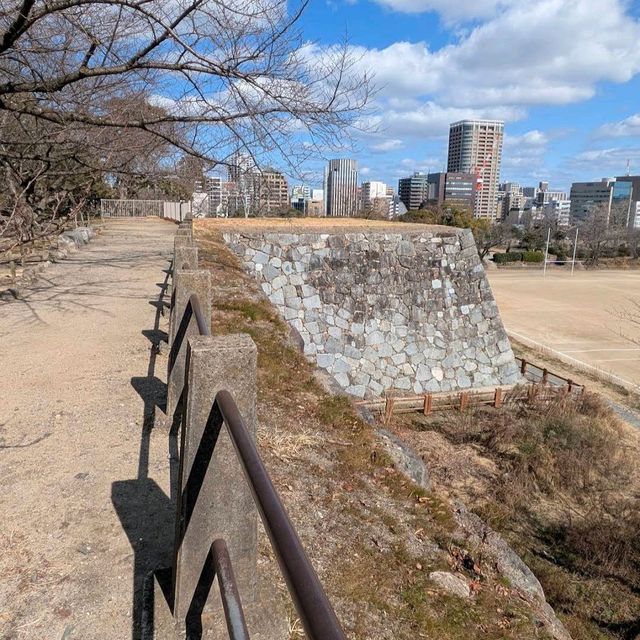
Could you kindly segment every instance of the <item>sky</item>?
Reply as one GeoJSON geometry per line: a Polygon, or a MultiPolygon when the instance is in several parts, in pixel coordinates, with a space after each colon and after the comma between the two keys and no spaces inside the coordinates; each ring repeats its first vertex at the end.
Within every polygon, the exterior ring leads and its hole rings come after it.
{"type": "Polygon", "coordinates": [[[347,39],[359,69],[371,73],[378,92],[369,107],[366,124],[375,130],[354,135],[353,148],[341,156],[358,159],[360,180],[380,180],[397,187],[397,179],[417,171],[445,171],[449,123],[469,117],[494,118],[506,121],[501,180],[532,186],[545,179],[552,188],[569,189],[571,182],[625,174],[628,159],[632,174],[640,174],[640,1],[610,0],[312,0],[300,23],[309,47],[318,52],[347,39]]]}

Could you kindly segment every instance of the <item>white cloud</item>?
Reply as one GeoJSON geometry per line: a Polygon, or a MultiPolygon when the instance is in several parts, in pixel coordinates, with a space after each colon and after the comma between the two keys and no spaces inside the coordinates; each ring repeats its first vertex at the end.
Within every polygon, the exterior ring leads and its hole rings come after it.
{"type": "Polygon", "coordinates": [[[523,109],[516,107],[494,107],[483,109],[478,109],[451,107],[445,107],[431,101],[426,101],[413,108],[405,110],[390,108],[383,101],[379,103],[380,115],[369,117],[363,120],[360,124],[363,128],[370,128],[375,129],[378,135],[382,133],[399,138],[405,137],[418,138],[435,138],[448,136],[449,124],[460,119],[471,118],[482,118],[505,119],[512,121],[521,119],[525,115],[523,109]]]}
{"type": "Polygon", "coordinates": [[[374,152],[385,152],[402,148],[404,145],[403,141],[399,139],[389,139],[382,142],[371,145],[370,149],[374,152]]]}
{"type": "Polygon", "coordinates": [[[640,168],[640,148],[615,148],[597,149],[591,149],[580,153],[571,160],[570,164],[571,166],[584,172],[588,171],[597,179],[611,175],[623,175],[626,173],[627,161],[630,161],[632,173],[636,174],[640,168]]]}
{"type": "Polygon", "coordinates": [[[474,28],[456,42],[434,51],[424,42],[397,42],[383,49],[353,48],[357,70],[372,72],[383,96],[396,100],[404,100],[426,96],[448,105],[473,107],[505,105],[565,104],[590,98],[600,81],[625,82],[640,71],[640,23],[624,12],[622,0],[542,0],[535,2],[515,2],[504,12],[474,28]]]}
{"type": "Polygon", "coordinates": [[[549,135],[538,130],[532,130],[520,135],[512,135],[506,134],[504,140],[504,148],[517,148],[528,147],[539,148],[546,147],[549,141],[549,135]]]}
{"type": "Polygon", "coordinates": [[[637,113],[617,122],[607,123],[601,126],[597,132],[596,132],[599,137],[633,137],[640,136],[640,113],[637,113]]]}
{"type": "Polygon", "coordinates": [[[436,12],[449,21],[470,20],[489,17],[513,2],[508,0],[459,0],[455,3],[448,0],[377,0],[378,3],[399,12],[410,13],[436,12]]]}
{"type": "Polygon", "coordinates": [[[512,135],[506,134],[504,139],[503,168],[509,171],[516,171],[525,170],[528,174],[543,167],[546,153],[550,139],[549,135],[539,130],[532,130],[519,135],[512,135]]]}

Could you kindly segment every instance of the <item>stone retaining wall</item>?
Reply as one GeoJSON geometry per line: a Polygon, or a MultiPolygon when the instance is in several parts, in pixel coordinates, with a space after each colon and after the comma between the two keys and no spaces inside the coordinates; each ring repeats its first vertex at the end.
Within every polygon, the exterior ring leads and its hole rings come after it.
{"type": "Polygon", "coordinates": [[[379,395],[390,389],[416,393],[446,391],[515,383],[519,378],[518,369],[470,231],[457,229],[433,230],[425,226],[424,230],[399,233],[377,231],[316,233],[287,233],[264,231],[224,232],[225,240],[247,269],[260,281],[263,291],[288,323],[298,331],[304,343],[304,353],[331,375],[346,392],[360,398],[379,395]]]}

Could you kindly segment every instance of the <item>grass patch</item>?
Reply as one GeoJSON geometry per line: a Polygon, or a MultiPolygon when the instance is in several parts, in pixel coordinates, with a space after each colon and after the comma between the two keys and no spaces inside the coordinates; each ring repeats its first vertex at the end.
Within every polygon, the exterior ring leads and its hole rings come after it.
{"type": "Polygon", "coordinates": [[[640,499],[631,487],[633,460],[627,446],[625,433],[607,405],[598,396],[588,393],[575,400],[567,398],[545,405],[505,407],[500,410],[479,409],[463,414],[450,414],[428,426],[444,434],[450,442],[471,447],[483,457],[490,459],[499,471],[487,500],[475,506],[479,515],[493,527],[504,533],[540,580],[549,602],[561,616],[574,637],[598,640],[602,638],[637,638],[640,631],[640,499]]]}

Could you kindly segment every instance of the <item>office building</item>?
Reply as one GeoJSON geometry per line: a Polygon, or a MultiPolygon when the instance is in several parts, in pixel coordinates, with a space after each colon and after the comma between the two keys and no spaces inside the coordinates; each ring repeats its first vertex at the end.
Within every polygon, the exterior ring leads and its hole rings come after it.
{"type": "Polygon", "coordinates": [[[450,125],[448,157],[448,172],[457,173],[474,174],[476,178],[476,184],[474,210],[474,216],[494,220],[499,216],[498,205],[498,191],[504,131],[504,122],[492,120],[463,120],[450,125]]]}
{"type": "Polygon", "coordinates": [[[215,216],[221,214],[224,208],[223,205],[223,181],[221,176],[210,176],[206,178],[206,190],[208,194],[208,216],[215,216]]]}
{"type": "Polygon", "coordinates": [[[630,221],[629,228],[632,230],[640,230],[640,200],[633,203],[630,215],[630,221]]]}
{"type": "Polygon", "coordinates": [[[324,199],[326,216],[343,217],[355,216],[358,212],[358,184],[357,161],[349,159],[331,159],[325,169],[324,184],[324,199]]]}
{"type": "Polygon", "coordinates": [[[362,183],[362,200],[364,208],[370,205],[373,200],[377,198],[386,197],[387,193],[387,186],[385,183],[377,181],[368,181],[362,183]]]}
{"type": "Polygon", "coordinates": [[[409,211],[414,211],[418,209],[430,199],[430,186],[428,174],[415,172],[412,176],[400,179],[398,185],[398,194],[400,199],[409,211]]]}
{"type": "Polygon", "coordinates": [[[549,190],[549,182],[540,182],[535,195],[535,204],[539,207],[543,207],[553,201],[564,201],[569,199],[565,192],[557,190],[549,190]]]}
{"type": "Polygon", "coordinates": [[[543,206],[542,210],[545,218],[552,221],[555,221],[558,227],[565,228],[570,227],[570,217],[571,201],[564,199],[562,200],[552,200],[543,206]]]}
{"type": "Polygon", "coordinates": [[[404,204],[400,197],[396,195],[392,195],[389,201],[388,217],[391,219],[396,219],[407,213],[407,208],[404,204]]]}
{"type": "Polygon", "coordinates": [[[468,173],[441,172],[437,173],[429,174],[427,179],[430,186],[428,197],[428,203],[439,206],[454,206],[458,208],[462,208],[472,212],[475,204],[475,199],[476,179],[475,175],[468,173]]]}
{"type": "Polygon", "coordinates": [[[291,192],[292,198],[297,198],[310,199],[312,191],[311,187],[306,185],[296,185],[292,187],[291,192]]]}
{"type": "Polygon", "coordinates": [[[361,194],[362,212],[366,215],[372,213],[376,213],[378,217],[388,217],[388,206],[391,196],[387,196],[387,184],[377,181],[368,181],[362,183],[361,190],[361,194]]]}
{"type": "Polygon", "coordinates": [[[499,195],[498,199],[500,206],[501,220],[511,220],[515,218],[509,214],[513,211],[520,212],[524,210],[527,199],[524,194],[524,189],[517,183],[505,183],[500,185],[499,190],[499,195]]]}
{"type": "Polygon", "coordinates": [[[263,216],[276,215],[284,213],[289,209],[288,185],[285,177],[282,173],[272,169],[267,169],[255,175],[255,182],[254,193],[256,194],[254,212],[257,215],[263,216]]]}
{"type": "Polygon", "coordinates": [[[633,181],[613,178],[604,178],[598,182],[577,182],[572,184],[570,196],[571,205],[570,209],[572,218],[579,221],[586,219],[593,211],[602,210],[606,213],[608,224],[624,227],[631,225],[633,181]]]}
{"type": "Polygon", "coordinates": [[[572,218],[579,221],[587,218],[592,211],[599,207],[604,207],[608,210],[611,198],[611,188],[609,180],[605,179],[597,182],[574,182],[571,187],[570,191],[571,211],[572,218]]]}
{"type": "Polygon", "coordinates": [[[627,175],[625,176],[620,176],[615,178],[616,182],[621,183],[631,183],[631,201],[629,217],[629,228],[639,228],[636,224],[636,212],[640,203],[640,176],[633,176],[627,175]]]}
{"type": "Polygon", "coordinates": [[[324,190],[314,188],[304,185],[297,185],[292,188],[291,203],[291,207],[304,215],[311,216],[319,216],[324,215],[324,190]]]}

